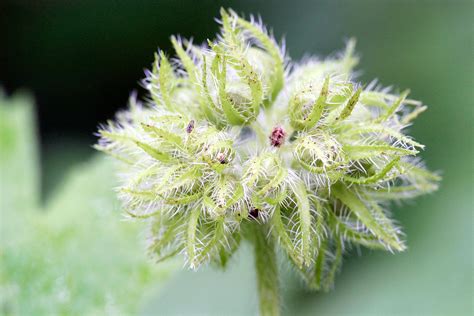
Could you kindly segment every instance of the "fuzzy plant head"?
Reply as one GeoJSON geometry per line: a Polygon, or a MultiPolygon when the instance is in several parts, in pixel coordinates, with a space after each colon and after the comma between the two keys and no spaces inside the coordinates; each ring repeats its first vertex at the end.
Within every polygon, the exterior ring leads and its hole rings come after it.
{"type": "Polygon", "coordinates": [[[308,58],[300,62],[293,62],[259,21],[243,19],[233,12],[221,10],[221,30],[216,39],[200,45],[174,37],[170,38],[177,55],[173,59],[162,51],[156,54],[152,69],[146,73],[143,83],[150,96],[142,103],[132,96],[128,109],[117,114],[116,120],[100,127],[98,149],[122,161],[119,173],[122,182],[118,190],[126,215],[149,223],[149,250],[158,261],[181,254],[192,269],[210,262],[224,267],[243,239],[256,240],[281,250],[311,288],[330,288],[345,251],[357,245],[396,252],[406,249],[400,227],[390,218],[389,204],[436,190],[439,177],[427,170],[417,155],[423,146],[404,133],[416,117],[427,108],[419,102],[408,98],[407,90],[399,93],[374,82],[364,85],[355,81],[353,69],[357,62],[354,52],[354,41],[350,40],[342,53],[331,59],[308,58]]]}

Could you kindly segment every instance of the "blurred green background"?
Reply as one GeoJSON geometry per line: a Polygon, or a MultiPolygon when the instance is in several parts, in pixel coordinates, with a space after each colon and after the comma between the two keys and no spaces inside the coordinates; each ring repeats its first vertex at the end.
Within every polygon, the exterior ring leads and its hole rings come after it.
{"type": "Polygon", "coordinates": [[[473,215],[474,1],[441,0],[283,1],[179,1],[5,0],[0,3],[0,83],[9,95],[23,88],[29,90],[37,101],[34,110],[40,126],[36,129],[28,109],[29,97],[17,94],[13,99],[0,101],[0,216],[0,313],[18,315],[84,314],[203,315],[247,315],[256,313],[257,300],[250,252],[245,248],[236,256],[227,273],[205,269],[198,272],[180,271],[180,262],[157,267],[146,260],[140,226],[122,222],[118,204],[111,189],[114,185],[111,166],[91,150],[97,124],[111,117],[116,110],[125,107],[129,92],[135,89],[142,93],[138,83],[158,46],[170,52],[169,35],[180,34],[200,42],[215,35],[218,26],[213,20],[221,6],[234,8],[239,13],[260,14],[278,38],[285,37],[290,56],[296,60],[307,54],[326,56],[344,47],[344,39],[356,37],[361,58],[360,79],[365,82],[378,78],[382,84],[411,89],[413,97],[430,106],[410,130],[413,136],[428,147],[422,154],[430,169],[442,171],[443,181],[437,193],[394,207],[395,216],[405,228],[409,248],[407,252],[395,255],[372,251],[354,251],[347,257],[332,293],[308,293],[285,265],[281,265],[285,315],[473,315],[473,215]]]}

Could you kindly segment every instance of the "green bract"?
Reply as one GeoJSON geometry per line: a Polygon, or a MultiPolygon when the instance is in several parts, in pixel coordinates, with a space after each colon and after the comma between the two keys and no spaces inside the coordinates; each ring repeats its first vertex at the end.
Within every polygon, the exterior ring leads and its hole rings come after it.
{"type": "MultiPolygon", "coordinates": [[[[349,41],[347,48],[338,58],[325,60],[310,59],[300,63],[292,62],[260,23],[244,20],[231,11],[222,10],[221,32],[217,40],[198,46],[173,37],[172,42],[178,58],[172,60],[160,51],[144,82],[152,97],[143,105],[132,97],[129,109],[118,114],[116,121],[100,127],[100,141],[96,147],[124,162],[119,173],[123,184],[118,190],[126,212],[132,217],[145,219],[151,225],[150,250],[160,260],[179,254],[183,255],[190,267],[195,268],[209,261],[224,266],[243,238],[254,241],[259,279],[271,277],[259,258],[274,258],[274,246],[280,246],[311,288],[330,288],[347,245],[361,245],[372,248],[400,251],[405,249],[400,230],[390,218],[386,201],[410,198],[436,190],[439,177],[425,169],[421,161],[415,157],[424,146],[404,134],[404,130],[426,108],[419,102],[407,98],[408,92],[398,94],[372,83],[365,87],[353,80],[352,70],[358,61],[353,53],[354,41],[349,41]]],[[[264,286],[268,280],[259,280],[261,300],[269,299],[264,286]]],[[[267,302],[261,302],[262,313],[270,313],[267,302]]],[[[268,264],[274,271],[277,266],[274,262],[268,264]]]]}

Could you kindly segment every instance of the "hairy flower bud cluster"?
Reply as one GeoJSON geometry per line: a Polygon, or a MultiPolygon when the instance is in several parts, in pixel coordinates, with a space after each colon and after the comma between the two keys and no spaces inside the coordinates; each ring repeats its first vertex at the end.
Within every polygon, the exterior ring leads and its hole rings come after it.
{"type": "Polygon", "coordinates": [[[355,41],[349,41],[346,49],[338,58],[323,60],[312,58],[299,63],[292,62],[260,22],[244,20],[234,13],[222,10],[221,31],[217,39],[200,46],[173,37],[172,41],[177,57],[171,59],[161,50],[143,82],[151,97],[144,106],[132,96],[129,109],[118,114],[116,120],[101,127],[99,131],[100,140],[96,147],[122,161],[120,197],[129,217],[145,219],[151,225],[150,250],[159,261],[182,253],[190,267],[195,268],[209,261],[224,266],[241,241],[257,227],[285,251],[290,261],[312,288],[330,288],[345,251],[351,244],[392,251],[403,251],[405,247],[400,229],[390,218],[387,202],[410,198],[436,190],[439,177],[427,170],[416,156],[423,146],[405,134],[405,130],[418,115],[426,109],[421,103],[408,98],[408,92],[396,93],[373,82],[365,87],[354,81],[352,70],[358,61],[353,52],[355,41]]]}

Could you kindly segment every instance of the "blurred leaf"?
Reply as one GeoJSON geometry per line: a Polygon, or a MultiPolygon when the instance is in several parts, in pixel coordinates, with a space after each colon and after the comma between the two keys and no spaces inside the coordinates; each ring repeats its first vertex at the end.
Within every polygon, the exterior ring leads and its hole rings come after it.
{"type": "MultiPolygon", "coordinates": [[[[32,99],[29,95],[24,93],[18,94],[7,100],[0,89],[0,198],[0,205],[2,210],[15,208],[30,209],[36,207],[39,200],[39,169],[38,152],[32,99]]],[[[2,232],[4,232],[3,226],[2,224],[2,232]]]]}
{"type": "Polygon", "coordinates": [[[0,167],[1,175],[0,188],[1,192],[0,289],[0,313],[8,315],[40,315],[63,314],[71,315],[96,314],[129,314],[137,311],[147,290],[151,289],[153,283],[166,279],[174,269],[175,263],[162,264],[156,267],[149,262],[144,251],[145,246],[140,244],[137,223],[126,223],[120,219],[119,205],[112,190],[114,186],[113,165],[101,157],[96,157],[76,168],[67,175],[44,209],[39,204],[39,182],[35,128],[31,99],[20,94],[8,101],[4,98],[0,98],[0,167]]]}

